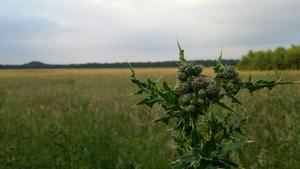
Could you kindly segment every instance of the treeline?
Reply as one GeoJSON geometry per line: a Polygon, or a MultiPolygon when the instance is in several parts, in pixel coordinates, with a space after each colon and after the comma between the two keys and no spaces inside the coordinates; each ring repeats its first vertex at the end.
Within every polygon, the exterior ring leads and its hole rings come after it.
{"type": "MultiPolygon", "coordinates": [[[[36,61],[21,65],[0,65],[0,69],[32,69],[53,68],[128,68],[129,66],[127,62],[117,63],[97,63],[77,64],[70,64],[66,65],[52,64],[46,64],[41,62],[37,62],[36,61]]],[[[134,67],[177,67],[177,65],[178,61],[165,61],[163,62],[137,62],[129,63],[134,67]]],[[[195,62],[202,64],[204,66],[211,66],[215,65],[215,60],[196,60],[195,62]]],[[[228,59],[230,60],[223,60],[223,64],[224,63],[228,65],[237,65],[238,61],[239,60],[228,59]]]]}
{"type": "Polygon", "coordinates": [[[239,69],[253,69],[262,70],[281,69],[279,70],[288,69],[300,69],[300,45],[297,46],[292,44],[290,48],[279,47],[274,50],[260,51],[255,51],[249,50],[248,54],[244,55],[238,65],[239,69]]]}

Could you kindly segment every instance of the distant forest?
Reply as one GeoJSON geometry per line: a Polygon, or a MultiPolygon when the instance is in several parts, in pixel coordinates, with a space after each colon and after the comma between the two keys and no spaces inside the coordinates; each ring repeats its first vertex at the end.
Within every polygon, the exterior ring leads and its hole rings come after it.
{"type": "MultiPolygon", "coordinates": [[[[32,69],[53,68],[127,68],[129,67],[128,63],[125,62],[121,63],[97,63],[77,64],[70,64],[66,65],[52,64],[47,64],[40,62],[36,61],[21,65],[0,65],[0,69],[32,69]]],[[[129,63],[134,67],[177,67],[177,65],[178,61],[165,61],[163,62],[137,62],[129,63]]],[[[215,60],[196,60],[195,62],[202,64],[204,66],[211,66],[215,65],[215,60]]],[[[239,60],[228,59],[230,60],[223,60],[223,63],[229,65],[237,65],[238,61],[239,60]]]]}
{"type": "Polygon", "coordinates": [[[250,50],[246,55],[244,55],[238,65],[239,69],[247,69],[252,70],[250,69],[262,70],[281,69],[279,70],[290,69],[300,69],[300,45],[296,46],[297,45],[291,45],[291,47],[287,48],[287,49],[283,47],[278,47],[274,50],[260,51],[254,51],[250,50]]]}
{"type": "MultiPolygon", "coordinates": [[[[258,51],[254,51],[250,50],[246,55],[242,56],[242,60],[228,59],[223,60],[223,63],[229,65],[238,66],[240,70],[269,70],[276,69],[280,70],[289,69],[300,69],[300,45],[292,45],[288,48],[278,47],[274,50],[258,51]]],[[[47,64],[36,61],[20,65],[0,65],[0,69],[27,69],[60,68],[128,68],[129,66],[127,62],[117,63],[97,63],[75,64],[47,64]]],[[[135,62],[129,63],[134,67],[177,67],[178,61],[164,61],[160,62],[135,62]]],[[[201,64],[208,67],[210,66],[214,66],[216,62],[215,60],[194,60],[194,62],[201,64]]]]}

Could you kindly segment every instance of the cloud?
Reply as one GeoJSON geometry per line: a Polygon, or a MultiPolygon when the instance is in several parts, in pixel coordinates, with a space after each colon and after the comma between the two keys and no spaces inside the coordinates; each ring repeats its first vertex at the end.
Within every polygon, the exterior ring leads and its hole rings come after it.
{"type": "Polygon", "coordinates": [[[47,20],[35,17],[26,17],[4,16],[0,16],[0,24],[1,28],[0,33],[0,54],[1,62],[6,63],[21,63],[21,62],[33,59],[32,57],[41,57],[44,53],[48,47],[46,43],[43,43],[51,39],[52,36],[56,36],[56,35],[64,30],[57,24],[47,20]]]}
{"type": "Polygon", "coordinates": [[[0,57],[2,63],[20,63],[32,60],[39,60],[51,63],[98,62],[175,60],[177,56],[176,40],[180,40],[186,48],[187,53],[191,58],[212,59],[223,49],[226,58],[238,58],[249,49],[273,48],[279,45],[287,46],[293,43],[299,43],[300,24],[297,20],[300,16],[299,6],[300,1],[294,0],[267,0],[263,1],[255,0],[242,1],[238,0],[156,0],[149,1],[137,0],[46,0],[42,1],[36,0],[23,1],[19,0],[1,0],[0,5],[0,34],[2,38],[0,42],[0,57]]]}
{"type": "Polygon", "coordinates": [[[0,21],[1,29],[0,34],[1,38],[14,39],[22,38],[26,38],[39,35],[43,36],[44,33],[49,33],[51,34],[56,32],[59,31],[60,27],[56,24],[50,21],[44,19],[32,17],[29,18],[25,17],[20,17],[4,16],[0,16],[0,21]]]}

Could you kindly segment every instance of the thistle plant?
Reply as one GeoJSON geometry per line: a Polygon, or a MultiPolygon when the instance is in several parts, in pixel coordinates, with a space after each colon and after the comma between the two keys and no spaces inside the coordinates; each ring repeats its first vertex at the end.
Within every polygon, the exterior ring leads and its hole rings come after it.
{"type": "Polygon", "coordinates": [[[137,94],[144,94],[145,98],[136,104],[139,105],[146,105],[152,108],[156,103],[164,108],[164,114],[153,122],[162,122],[172,127],[173,133],[173,139],[175,142],[179,158],[171,163],[172,168],[177,169],[214,169],[223,168],[228,169],[240,167],[232,158],[232,153],[251,141],[249,141],[242,128],[247,118],[235,118],[237,113],[232,107],[226,104],[232,102],[241,105],[241,103],[236,96],[241,90],[246,89],[252,92],[265,88],[271,89],[277,85],[296,83],[278,80],[276,81],[268,81],[264,80],[252,81],[250,75],[248,80],[241,80],[239,74],[233,66],[223,65],[221,61],[222,52],[213,68],[214,72],[214,76],[210,78],[203,74],[203,65],[198,65],[191,61],[187,61],[184,56],[184,51],[178,43],[180,59],[178,65],[177,83],[175,87],[171,87],[164,81],[159,88],[157,83],[149,79],[145,82],[138,80],[134,71],[131,66],[132,75],[131,80],[138,88],[137,94]],[[224,109],[224,111],[218,112],[214,112],[211,108],[216,105],[224,109]]]}

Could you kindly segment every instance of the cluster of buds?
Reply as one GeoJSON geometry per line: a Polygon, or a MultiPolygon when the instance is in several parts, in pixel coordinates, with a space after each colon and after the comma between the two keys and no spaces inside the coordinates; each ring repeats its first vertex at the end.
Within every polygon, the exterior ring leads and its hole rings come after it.
{"type": "Polygon", "coordinates": [[[240,80],[238,72],[237,72],[233,66],[224,66],[223,70],[217,74],[217,78],[222,80],[222,86],[225,90],[226,92],[231,94],[236,95],[240,89],[240,80]]]}
{"type": "Polygon", "coordinates": [[[209,105],[209,100],[215,100],[219,98],[220,90],[220,86],[213,80],[207,80],[205,75],[202,74],[203,68],[201,65],[198,65],[193,62],[181,61],[179,64],[178,73],[177,77],[178,81],[177,87],[175,89],[179,96],[178,101],[183,111],[191,115],[202,114],[206,111],[209,105]]]}

